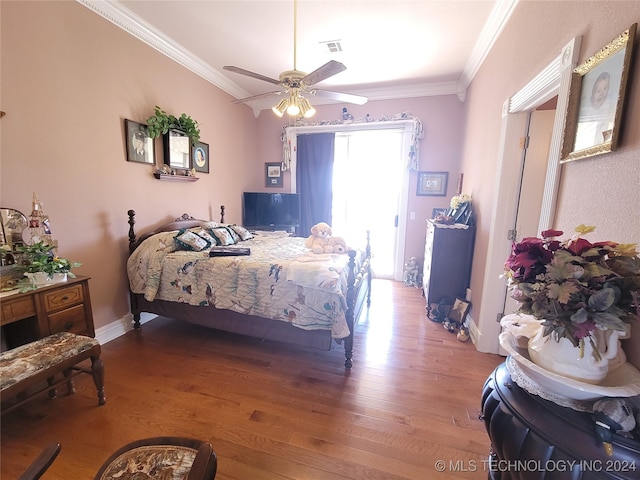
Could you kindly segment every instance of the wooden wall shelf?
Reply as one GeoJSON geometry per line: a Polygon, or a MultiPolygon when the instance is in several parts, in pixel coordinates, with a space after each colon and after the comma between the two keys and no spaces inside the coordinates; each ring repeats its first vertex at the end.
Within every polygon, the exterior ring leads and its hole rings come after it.
{"type": "Polygon", "coordinates": [[[199,180],[200,178],[181,175],[172,175],[168,174],[154,173],[155,178],[160,180],[169,181],[177,181],[190,182],[194,182],[199,180]]]}

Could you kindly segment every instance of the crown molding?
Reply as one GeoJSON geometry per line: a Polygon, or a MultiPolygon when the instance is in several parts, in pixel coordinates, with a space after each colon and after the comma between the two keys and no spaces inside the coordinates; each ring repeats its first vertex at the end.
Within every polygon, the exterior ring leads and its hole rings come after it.
{"type": "Polygon", "coordinates": [[[201,77],[236,98],[243,98],[251,95],[229,80],[201,59],[190,52],[136,15],[117,1],[91,0],[76,0],[76,1],[155,49],[201,77]]]}
{"type": "MultiPolygon", "coordinates": [[[[485,24],[466,64],[459,82],[459,96],[464,94],[484,61],[492,48],[495,42],[508,22],[519,0],[497,0],[485,24]]],[[[465,100],[462,96],[461,101],[465,100]]]]}
{"type": "MultiPolygon", "coordinates": [[[[173,60],[204,79],[237,99],[252,96],[250,94],[201,59],[149,24],[115,0],[75,0],[84,6],[173,60]]],[[[371,100],[384,100],[456,94],[460,101],[464,101],[467,89],[505,25],[519,0],[497,0],[466,65],[460,81],[425,83],[392,87],[368,88],[348,92],[353,94],[365,96],[371,100]]],[[[313,102],[318,105],[341,103],[328,99],[320,99],[316,97],[313,102]]],[[[263,109],[259,104],[247,103],[257,113],[263,109]]]]}

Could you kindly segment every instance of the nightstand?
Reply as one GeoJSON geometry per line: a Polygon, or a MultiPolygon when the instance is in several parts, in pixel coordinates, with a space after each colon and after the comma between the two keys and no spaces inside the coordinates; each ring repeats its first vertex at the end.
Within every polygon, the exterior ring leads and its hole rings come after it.
{"type": "Polygon", "coordinates": [[[95,332],[92,314],[89,286],[88,284],[90,277],[78,276],[64,282],[48,285],[23,293],[6,294],[0,298],[1,311],[0,324],[2,328],[2,350],[9,349],[31,342],[52,334],[65,331],[86,336],[95,337],[95,332]]]}

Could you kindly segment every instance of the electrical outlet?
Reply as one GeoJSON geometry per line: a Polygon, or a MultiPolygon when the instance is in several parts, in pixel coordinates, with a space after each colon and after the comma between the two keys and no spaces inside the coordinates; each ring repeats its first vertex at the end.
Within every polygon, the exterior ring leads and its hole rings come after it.
{"type": "Polygon", "coordinates": [[[410,212],[410,220],[415,220],[416,216],[415,212],[410,212]]]}
{"type": "Polygon", "coordinates": [[[472,292],[470,288],[467,288],[466,290],[466,294],[465,299],[466,301],[471,302],[472,292]]]}

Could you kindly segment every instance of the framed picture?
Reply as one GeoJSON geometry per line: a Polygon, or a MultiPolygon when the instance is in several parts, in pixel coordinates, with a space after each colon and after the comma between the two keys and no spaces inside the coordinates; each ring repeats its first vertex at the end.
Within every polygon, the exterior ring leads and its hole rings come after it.
{"type": "Polygon", "coordinates": [[[432,211],[432,215],[431,219],[435,219],[437,216],[442,215],[446,215],[448,209],[446,208],[433,208],[432,211]]]}
{"type": "Polygon", "coordinates": [[[448,172],[418,172],[417,190],[416,195],[421,196],[445,196],[447,187],[448,176],[448,172]]]}
{"type": "Polygon", "coordinates": [[[265,163],[265,187],[283,187],[282,167],[281,163],[265,163]]]}
{"type": "Polygon", "coordinates": [[[183,132],[180,130],[172,129],[163,136],[163,143],[164,163],[173,169],[179,169],[188,170],[191,168],[190,161],[190,138],[183,132]]]}
{"type": "Polygon", "coordinates": [[[147,125],[136,122],[131,120],[125,119],[125,132],[127,156],[127,161],[151,164],[155,164],[155,144],[154,139],[149,136],[147,125]]]}
{"type": "Polygon", "coordinates": [[[453,334],[457,329],[461,329],[465,323],[466,317],[471,305],[470,303],[457,297],[454,303],[442,323],[444,328],[453,334]]]}
{"type": "Polygon", "coordinates": [[[584,158],[616,150],[620,132],[623,109],[629,74],[630,64],[637,26],[635,23],[627,30],[574,70],[572,76],[562,152],[561,163],[584,158]]]}
{"type": "Polygon", "coordinates": [[[196,142],[196,144],[191,146],[191,163],[192,167],[198,172],[209,173],[209,145],[205,143],[201,142],[196,142]]]}

